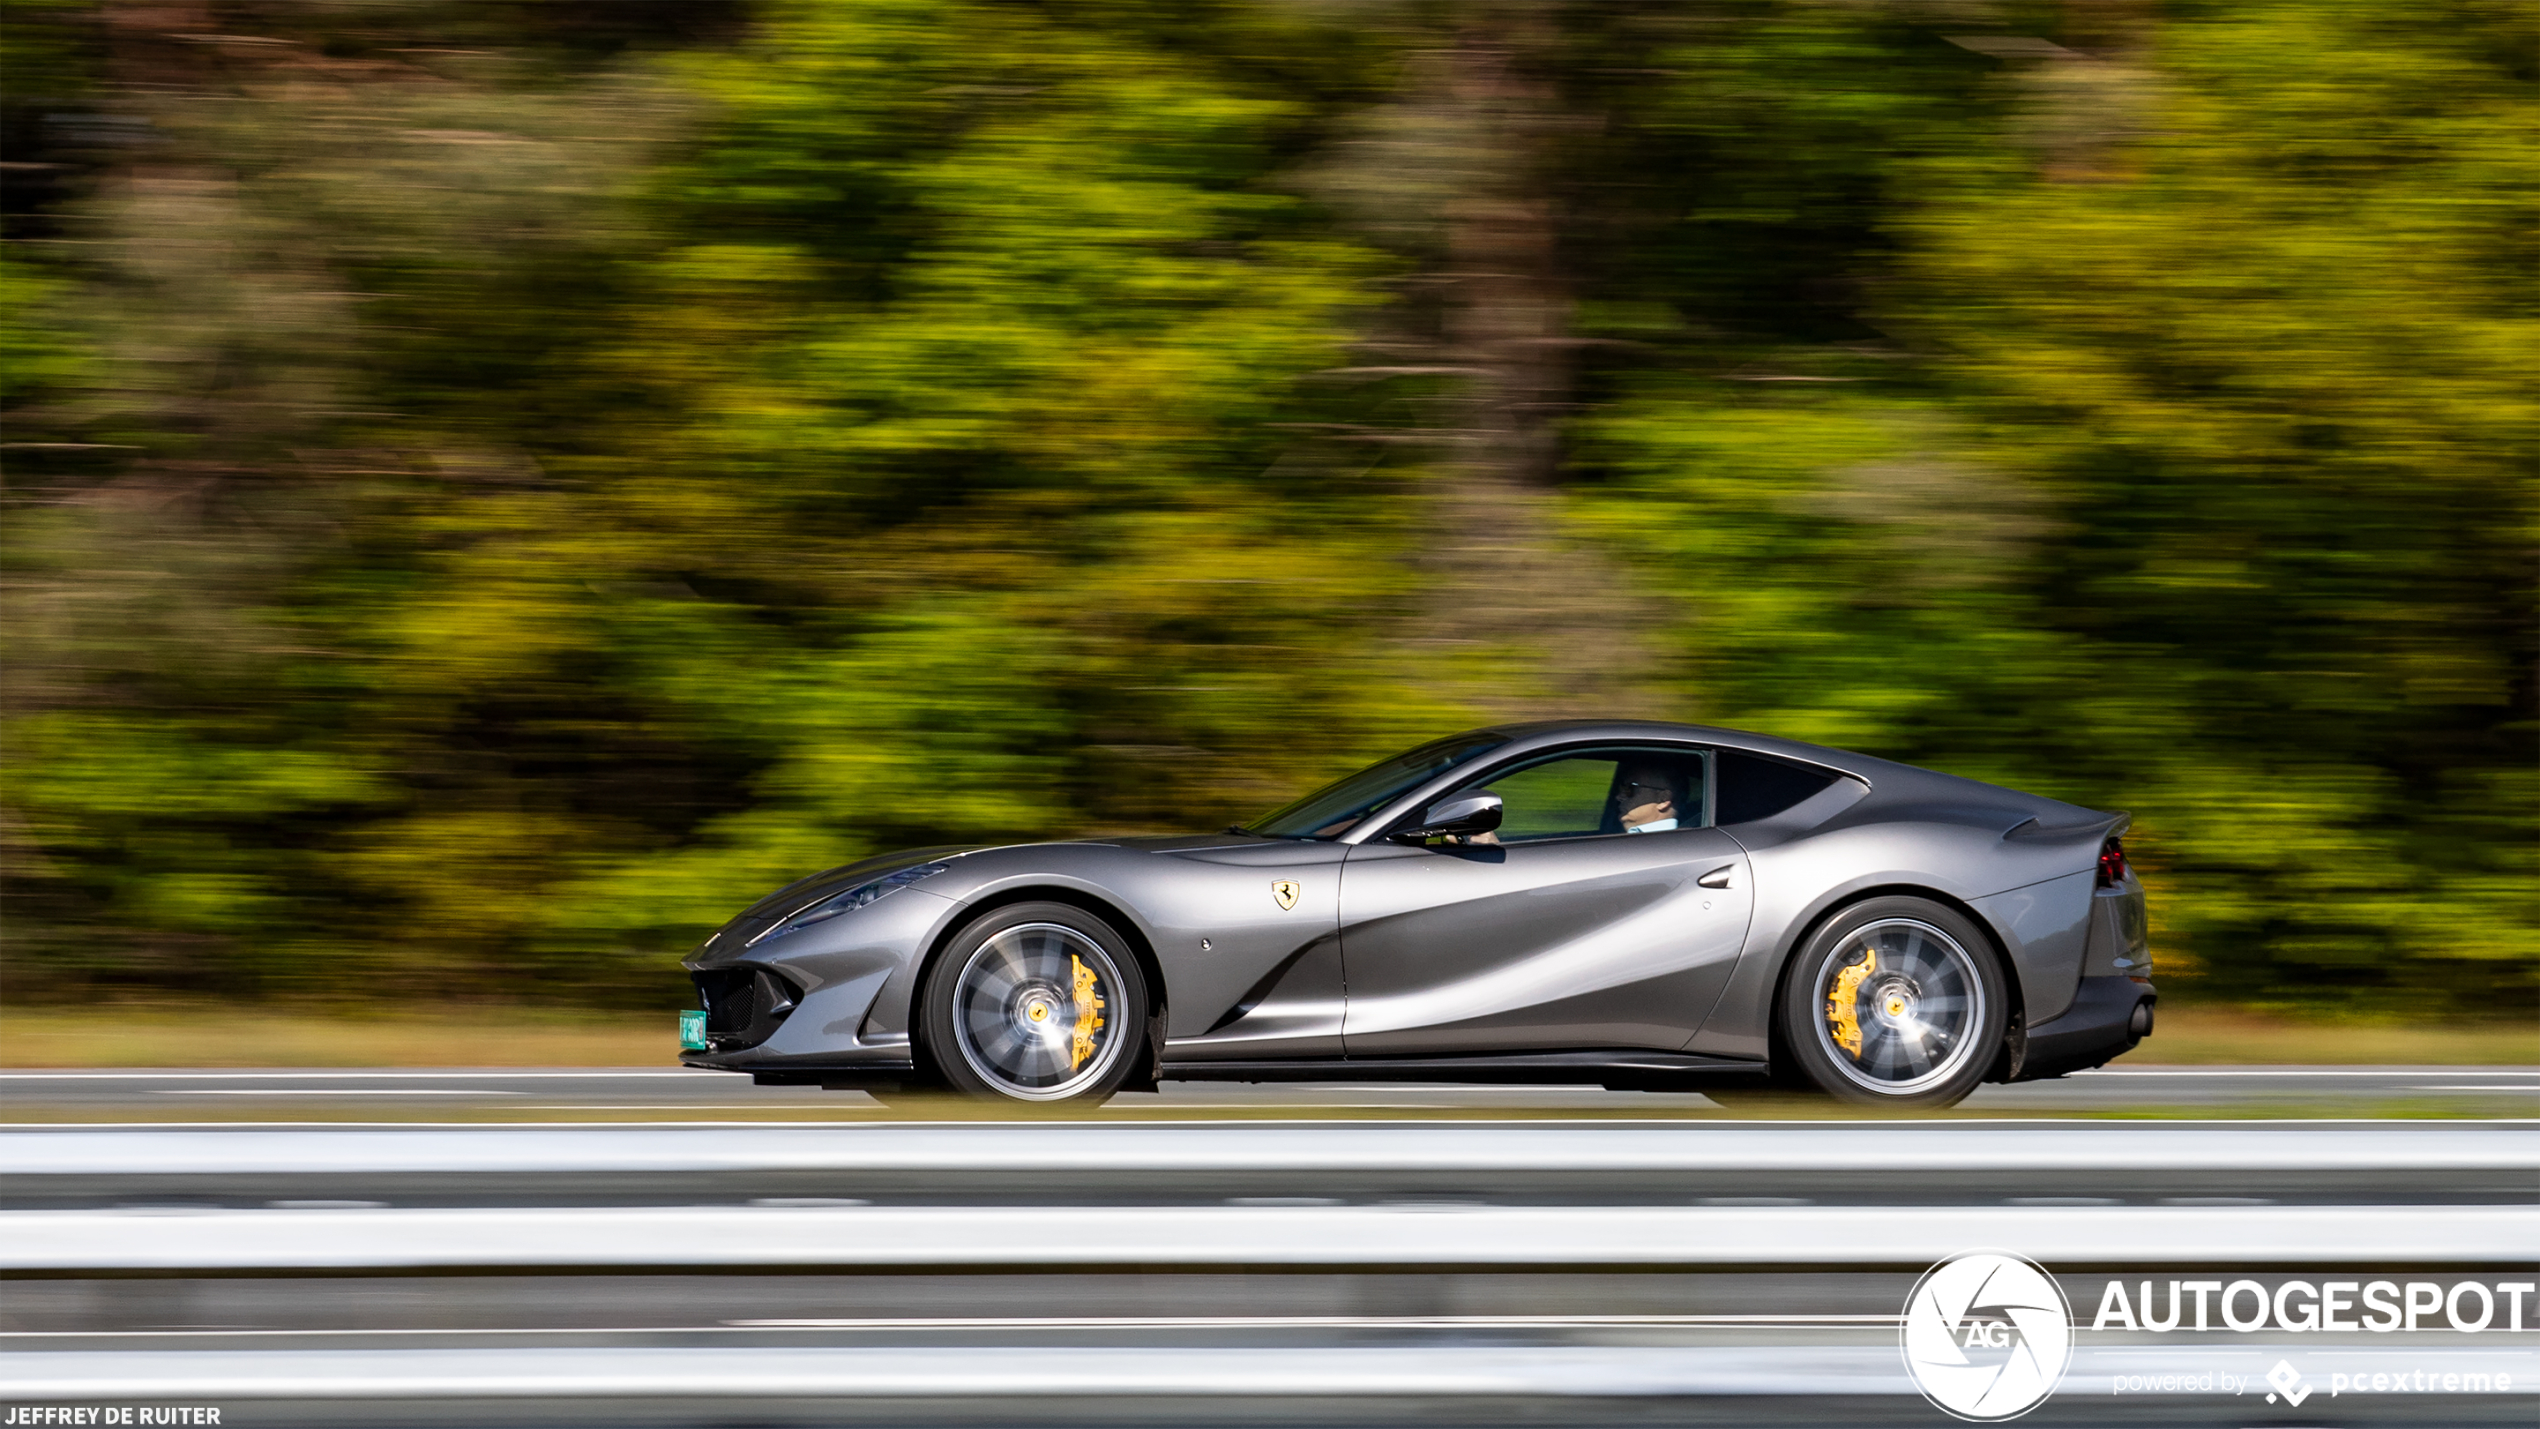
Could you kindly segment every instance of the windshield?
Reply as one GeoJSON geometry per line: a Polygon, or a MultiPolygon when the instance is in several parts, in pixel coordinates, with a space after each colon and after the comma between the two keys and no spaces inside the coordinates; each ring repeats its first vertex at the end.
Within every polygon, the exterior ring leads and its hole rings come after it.
{"type": "Polygon", "coordinates": [[[1367,815],[1439,773],[1506,743],[1504,737],[1486,734],[1464,734],[1432,742],[1378,764],[1253,820],[1242,831],[1270,837],[1328,840],[1342,836],[1367,815]]]}

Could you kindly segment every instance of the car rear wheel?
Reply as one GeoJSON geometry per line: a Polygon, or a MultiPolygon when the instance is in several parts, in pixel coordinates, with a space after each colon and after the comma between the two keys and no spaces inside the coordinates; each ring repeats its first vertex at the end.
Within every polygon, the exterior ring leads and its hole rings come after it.
{"type": "Polygon", "coordinates": [[[1963,916],[1935,902],[1908,896],[1867,900],[1837,913],[1813,934],[1794,961],[1784,985],[1781,1010],[1783,1044],[1797,1070],[1825,1094],[1855,1105],[1940,1109],[1958,1103],[1976,1087],[1996,1058],[2003,1041],[2008,999],[2001,968],[1986,936],[1963,916]]]}
{"type": "Polygon", "coordinates": [[[1147,995],[1137,963],[1121,936],[1102,919],[1073,905],[1039,902],[999,908],[962,929],[930,972],[923,994],[921,1024],[927,1057],[952,1091],[984,1099],[1015,1102],[1099,1104],[1117,1090],[1137,1063],[1147,1019],[1147,995]]]}

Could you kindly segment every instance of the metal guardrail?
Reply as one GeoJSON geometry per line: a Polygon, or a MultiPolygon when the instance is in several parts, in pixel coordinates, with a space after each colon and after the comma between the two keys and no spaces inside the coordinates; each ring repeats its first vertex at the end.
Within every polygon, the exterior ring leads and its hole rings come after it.
{"type": "Polygon", "coordinates": [[[1912,1394],[1892,1347],[1869,1352],[1781,1347],[1684,1348],[1459,1346],[1172,1349],[1081,1346],[1062,1348],[836,1348],[600,1349],[205,1352],[33,1352],[0,1357],[0,1387],[13,1399],[455,1398],[697,1396],[911,1398],[1045,1396],[1543,1396],[1612,1398],[1663,1395],[1912,1394]]]}
{"type": "MultiPolygon", "coordinates": [[[[1915,1393],[1892,1342],[1856,1345],[1695,1347],[1414,1345],[1293,1348],[971,1347],[544,1348],[357,1351],[36,1351],[0,1356],[0,1391],[12,1400],[553,1399],[711,1398],[989,1399],[1110,1398],[1563,1398],[1909,1396],[1915,1393]]],[[[2060,1403],[2110,1396],[2120,1374],[2224,1371],[2263,1387],[2267,1366],[2299,1345],[2273,1341],[2225,1347],[2080,1347],[2059,1391],[2060,1403]]],[[[2508,1375],[2526,1406],[2540,1378],[2540,1351],[2522,1348],[2412,1349],[2352,1356],[2357,1363],[2419,1371],[2508,1375]]]]}
{"type": "MultiPolygon", "coordinates": [[[[330,1277],[484,1272],[503,1277],[651,1270],[713,1276],[809,1270],[1087,1272],[1249,1270],[1360,1272],[1767,1270],[1914,1271],[1974,1247],[2007,1250],[2055,1267],[2514,1266],[2540,1264],[2539,1188],[2540,1126],[2524,1123],[1675,1123],[1388,1122],[1102,1124],[1009,1122],[808,1126],[77,1127],[0,1129],[0,1166],[23,1203],[115,1200],[122,1188],[200,1181],[205,1204],[0,1211],[0,1272],[22,1278],[293,1276],[319,1297],[330,1277]],[[2230,1185],[2249,1174],[2382,1173],[2347,1186],[2502,1186],[2501,1204],[1997,1204],[2007,1183],[2047,1173],[2075,1185],[2176,1171],[2230,1185]],[[738,1171],[851,1187],[856,1173],[899,1173],[899,1192],[969,1194],[971,1204],[536,1204],[624,1184],[660,1199],[738,1171]],[[1550,1174],[1512,1202],[1246,1204],[1221,1197],[1251,1176],[1469,1186],[1514,1170],[1550,1174]],[[1730,1172],[1771,1172],[1869,1187],[1916,1172],[1944,1204],[1701,1204],[1693,1198],[1730,1172]],[[209,1204],[254,1178],[378,1176],[427,1201],[506,1194],[532,1204],[240,1207],[209,1204]],[[1037,1176],[1161,1192],[1157,1204],[1023,1204],[1037,1176]],[[1548,1184],[1574,1200],[1622,1200],[1606,1177],[1634,1176],[1644,1204],[1542,1204],[1548,1184]]],[[[622,1333],[658,1343],[579,1343],[607,1326],[452,1331],[447,1339],[392,1327],[164,1332],[153,1316],[126,1329],[12,1333],[0,1358],[0,1396],[15,1401],[520,1401],[585,1405],[593,1423],[634,1402],[1077,1401],[1330,1401],[1360,1412],[1380,1400],[1696,1398],[1913,1403],[1889,1307],[1836,1303],[1845,1314],[1500,1317],[1122,1316],[994,1322],[961,1317],[739,1319],[622,1333]],[[1362,1342],[1292,1343],[1313,1331],[1362,1342]]],[[[2063,1395],[2112,1395],[2119,1375],[2208,1363],[2254,1383],[2296,1345],[2263,1336],[2225,1346],[2081,1346],[2063,1395]]],[[[2407,1369],[2450,1365],[2540,1386],[2540,1353],[2525,1335],[2406,1347],[2407,1369]]],[[[2460,1403],[2500,1423],[2516,1410],[2460,1403]]]]}
{"type": "Polygon", "coordinates": [[[1522,1206],[1430,1206],[640,1207],[25,1211],[0,1215],[0,1269],[14,1273],[339,1271],[349,1269],[795,1268],[1398,1267],[1920,1266],[1980,1246],[2067,1266],[2112,1262],[2249,1266],[2385,1263],[2524,1264],[2540,1261],[2540,1206],[2359,1207],[2333,1206],[2192,1207],[1922,1206],[1891,1212],[1862,1207],[1522,1206]]]}

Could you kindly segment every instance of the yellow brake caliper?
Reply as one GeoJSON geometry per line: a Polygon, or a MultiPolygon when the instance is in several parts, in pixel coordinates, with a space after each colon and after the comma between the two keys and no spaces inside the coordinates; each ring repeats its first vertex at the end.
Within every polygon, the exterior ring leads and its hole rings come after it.
{"type": "Polygon", "coordinates": [[[1861,983],[1876,969],[1876,949],[1867,949],[1864,962],[1843,968],[1838,974],[1827,1003],[1827,1015],[1834,1028],[1834,1040],[1848,1055],[1857,1060],[1861,1052],[1861,1035],[1858,1023],[1857,991],[1861,983]]]}
{"type": "Polygon", "coordinates": [[[1071,1070],[1082,1065],[1094,1052],[1093,1034],[1105,1024],[1099,1013],[1105,1004],[1097,994],[1097,975],[1077,957],[1072,956],[1074,996],[1077,1018],[1073,1033],[1071,1070]]]}

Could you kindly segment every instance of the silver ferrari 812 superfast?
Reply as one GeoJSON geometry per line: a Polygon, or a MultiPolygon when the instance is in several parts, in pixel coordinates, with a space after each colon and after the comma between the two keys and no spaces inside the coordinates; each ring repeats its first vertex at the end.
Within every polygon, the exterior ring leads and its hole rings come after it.
{"type": "Polygon", "coordinates": [[[1983,1082],[2040,1078],[2104,1064],[2150,1034],[2154,1010],[2143,893],[2119,841],[2128,817],[1833,749],[1702,726],[1578,721],[1492,727],[1429,742],[1224,833],[913,850],[822,872],[759,900],[687,959],[702,1006],[681,1016],[687,1066],[751,1073],[762,1083],[962,1094],[1021,1102],[1088,1102],[1173,1079],[1599,1084],[1615,1089],[1818,1093],[1869,1106],[1946,1107],[1983,1082]]]}

